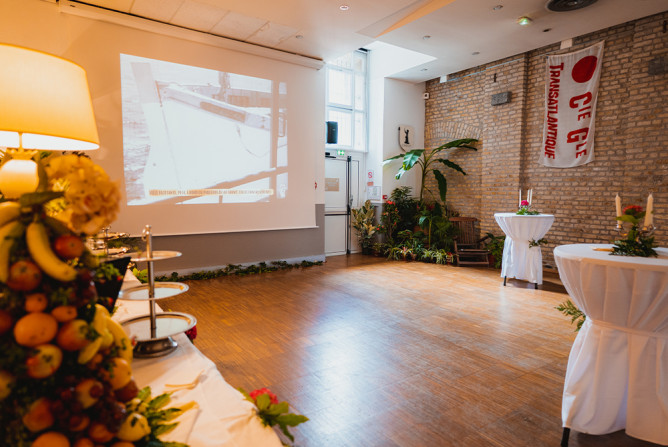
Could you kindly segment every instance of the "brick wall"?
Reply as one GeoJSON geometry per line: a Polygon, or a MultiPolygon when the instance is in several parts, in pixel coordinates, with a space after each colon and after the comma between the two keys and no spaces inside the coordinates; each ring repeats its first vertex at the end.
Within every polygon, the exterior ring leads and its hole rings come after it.
{"type": "MultiPolygon", "coordinates": [[[[668,19],[668,11],[659,14],[575,38],[571,49],[559,50],[559,43],[451,75],[449,81],[442,83],[437,79],[425,83],[431,98],[426,102],[425,147],[433,147],[452,138],[477,137],[481,139],[478,151],[454,150],[447,157],[462,165],[468,176],[448,171],[448,205],[462,215],[479,217],[482,231],[503,234],[492,216],[496,212],[509,212],[517,209],[518,189],[533,189],[533,204],[539,211],[555,215],[555,222],[547,236],[549,243],[543,250],[544,266],[554,267],[552,249],[558,245],[572,243],[608,243],[615,237],[614,195],[619,192],[624,205],[635,203],[644,206],[649,192],[654,194],[656,237],[659,246],[668,246],[668,74],[649,75],[648,62],[660,56],[668,57],[668,34],[664,30],[663,22],[668,19]],[[548,53],[565,53],[581,49],[601,40],[605,42],[596,118],[595,161],[580,167],[564,169],[547,168],[540,163],[540,150],[543,130],[545,58],[548,53]],[[511,91],[511,103],[491,106],[491,95],[511,91]]],[[[427,185],[436,192],[437,188],[432,177],[427,185]]]]}

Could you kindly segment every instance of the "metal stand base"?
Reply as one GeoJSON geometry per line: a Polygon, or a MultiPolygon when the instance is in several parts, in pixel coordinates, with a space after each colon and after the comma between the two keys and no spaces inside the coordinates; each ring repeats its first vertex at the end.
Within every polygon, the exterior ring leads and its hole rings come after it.
{"type": "Polygon", "coordinates": [[[507,277],[505,275],[504,277],[503,286],[506,286],[507,277]]]}
{"type": "Polygon", "coordinates": [[[170,337],[157,340],[138,341],[134,348],[134,357],[139,358],[153,358],[167,355],[174,351],[178,346],[177,342],[170,337]]]}
{"type": "Polygon", "coordinates": [[[538,284],[536,283],[534,283],[534,289],[537,289],[538,288],[538,284]]]}
{"type": "Polygon", "coordinates": [[[568,447],[569,442],[570,428],[566,427],[564,427],[562,435],[562,438],[560,446],[563,447],[568,447]]]}

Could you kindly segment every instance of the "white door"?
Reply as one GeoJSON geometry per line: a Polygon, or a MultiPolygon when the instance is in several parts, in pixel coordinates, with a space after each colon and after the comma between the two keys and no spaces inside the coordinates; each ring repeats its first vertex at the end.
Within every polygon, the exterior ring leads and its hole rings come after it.
{"type": "Polygon", "coordinates": [[[359,160],[352,160],[351,157],[339,158],[327,157],[325,163],[325,254],[330,256],[350,253],[351,247],[350,208],[359,206],[359,177],[360,165],[359,160]]]}

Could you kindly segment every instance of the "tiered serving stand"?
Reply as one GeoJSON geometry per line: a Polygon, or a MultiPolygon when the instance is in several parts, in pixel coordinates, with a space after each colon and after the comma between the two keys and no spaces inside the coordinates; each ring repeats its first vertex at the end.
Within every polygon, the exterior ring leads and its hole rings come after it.
{"type": "Polygon", "coordinates": [[[131,340],[135,340],[134,356],[140,358],[150,358],[164,356],[174,351],[178,345],[172,337],[176,335],[187,331],[196,325],[196,318],[190,314],[178,312],[166,312],[156,313],[156,300],[172,297],[186,292],[189,288],[186,284],[175,282],[160,282],[155,284],[153,262],[177,257],[182,255],[177,251],[153,251],[152,246],[151,225],[146,225],[142,237],[146,242],[146,251],[129,254],[133,262],[147,262],[148,283],[121,291],[118,299],[132,301],[148,301],[149,307],[149,314],[122,321],[121,323],[131,340]]]}

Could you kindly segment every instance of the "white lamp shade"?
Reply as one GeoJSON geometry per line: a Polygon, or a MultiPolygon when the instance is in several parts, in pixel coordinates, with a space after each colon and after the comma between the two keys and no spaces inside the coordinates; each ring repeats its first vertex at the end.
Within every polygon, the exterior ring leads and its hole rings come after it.
{"type": "Polygon", "coordinates": [[[99,140],[85,71],[82,67],[72,62],[50,54],[6,44],[0,44],[0,147],[19,147],[19,135],[22,135],[22,147],[28,149],[59,150],[89,150],[99,148],[99,140]]]}

